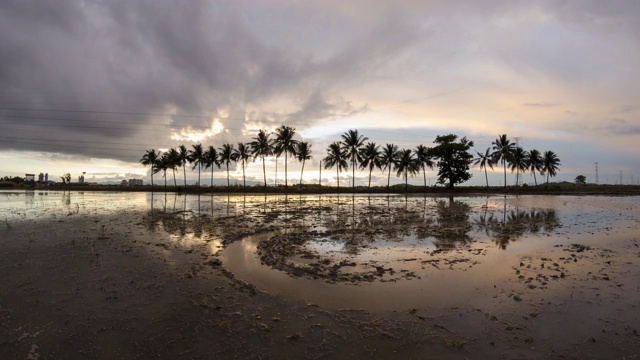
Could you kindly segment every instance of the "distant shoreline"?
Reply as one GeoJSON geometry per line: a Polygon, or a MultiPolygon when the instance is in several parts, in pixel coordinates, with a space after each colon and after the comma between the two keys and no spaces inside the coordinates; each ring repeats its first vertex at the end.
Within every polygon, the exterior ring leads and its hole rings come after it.
{"type": "Polygon", "coordinates": [[[422,186],[409,186],[405,192],[404,184],[393,185],[389,188],[377,186],[372,187],[360,186],[355,188],[311,185],[300,185],[270,187],[258,186],[228,186],[201,187],[190,185],[186,187],[155,185],[130,186],[110,185],[74,185],[38,186],[32,187],[22,184],[0,183],[0,190],[71,191],[108,191],[131,192],[167,192],[191,194],[265,194],[269,195],[288,194],[319,195],[326,194],[378,194],[444,196],[453,195],[615,195],[640,195],[640,185],[591,185],[555,184],[532,186],[511,186],[506,188],[497,186],[489,187],[472,187],[462,186],[451,189],[440,186],[433,186],[426,189],[422,186]]]}

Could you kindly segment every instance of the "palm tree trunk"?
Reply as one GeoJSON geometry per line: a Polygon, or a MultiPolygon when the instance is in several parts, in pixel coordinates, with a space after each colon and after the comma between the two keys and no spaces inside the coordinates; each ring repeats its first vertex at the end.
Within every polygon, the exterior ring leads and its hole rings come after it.
{"type": "Polygon", "coordinates": [[[355,156],[352,160],[352,189],[355,189],[355,156]]]}
{"type": "Polygon", "coordinates": [[[533,172],[535,184],[537,187],[537,178],[536,180],[535,168],[533,172]]]}
{"type": "Polygon", "coordinates": [[[322,169],[322,160],[320,160],[319,175],[319,187],[321,187],[321,180],[322,182],[321,178],[322,179],[321,175],[322,169]]]}
{"type": "Polygon", "coordinates": [[[175,169],[171,169],[173,170],[174,186],[175,187],[177,187],[177,183],[175,175],[175,169]]]}
{"type": "Polygon", "coordinates": [[[301,174],[300,179],[300,188],[301,186],[303,175],[304,167],[305,163],[305,160],[303,159],[301,174]]]}
{"type": "Polygon", "coordinates": [[[287,172],[287,159],[288,151],[285,151],[285,187],[289,186],[288,185],[287,172]]]}
{"type": "Polygon", "coordinates": [[[184,185],[186,189],[186,164],[187,163],[183,164],[184,181],[184,185]]]}
{"type": "Polygon", "coordinates": [[[337,169],[337,186],[339,190],[339,166],[337,169]]]}
{"type": "Polygon", "coordinates": [[[246,181],[245,172],[245,168],[244,159],[243,162],[242,166],[243,174],[243,187],[246,188],[246,181]]]}
{"type": "Polygon", "coordinates": [[[198,187],[201,187],[201,167],[199,162],[198,165],[198,187]]]}
{"type": "Polygon", "coordinates": [[[153,189],[153,179],[154,167],[152,163],[151,168],[151,181],[152,191],[153,189]]]}
{"type": "Polygon", "coordinates": [[[262,156],[263,164],[263,168],[264,184],[265,188],[267,187],[266,176],[266,175],[265,158],[263,154],[262,156]]]}
{"type": "Polygon", "coordinates": [[[277,177],[278,169],[277,171],[278,167],[278,156],[276,156],[275,167],[275,175],[274,186],[278,187],[277,186],[277,177]]]}
{"type": "Polygon", "coordinates": [[[426,174],[426,169],[423,163],[423,170],[424,182],[425,190],[427,189],[426,174]]]}
{"type": "Polygon", "coordinates": [[[211,166],[211,187],[213,187],[213,163],[211,166]]]}
{"type": "Polygon", "coordinates": [[[390,179],[391,165],[387,165],[389,166],[388,178],[388,182],[387,189],[388,191],[390,187],[390,179]]]}
{"type": "Polygon", "coordinates": [[[506,163],[505,159],[501,160],[503,161],[504,173],[504,187],[506,190],[507,185],[506,178],[506,163]]]}
{"type": "Polygon", "coordinates": [[[406,170],[404,175],[405,179],[405,193],[407,192],[408,184],[408,174],[406,170]]]}
{"type": "Polygon", "coordinates": [[[227,172],[227,176],[228,188],[230,187],[229,176],[229,163],[227,160],[226,166],[227,172]]]}
{"type": "Polygon", "coordinates": [[[370,171],[368,184],[369,190],[371,186],[371,181],[372,167],[370,167],[370,171]]]}
{"type": "Polygon", "coordinates": [[[487,185],[485,186],[489,187],[488,181],[488,177],[486,167],[485,165],[485,175],[486,183],[487,185]]]}

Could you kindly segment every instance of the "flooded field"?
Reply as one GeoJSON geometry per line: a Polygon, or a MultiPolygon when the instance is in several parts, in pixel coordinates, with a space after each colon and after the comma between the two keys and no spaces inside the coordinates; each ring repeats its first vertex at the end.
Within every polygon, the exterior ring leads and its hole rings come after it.
{"type": "Polygon", "coordinates": [[[0,272],[4,280],[0,294],[0,358],[79,358],[150,357],[209,358],[214,357],[269,358],[402,357],[415,358],[634,358],[640,351],[640,197],[590,196],[491,196],[439,197],[383,195],[369,196],[201,195],[50,191],[0,191],[0,272]]]}

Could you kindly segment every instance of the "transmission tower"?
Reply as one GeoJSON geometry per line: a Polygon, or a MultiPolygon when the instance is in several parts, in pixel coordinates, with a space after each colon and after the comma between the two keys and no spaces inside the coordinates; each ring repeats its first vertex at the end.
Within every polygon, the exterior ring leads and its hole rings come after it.
{"type": "Polygon", "coordinates": [[[598,162],[595,162],[595,184],[598,185],[599,185],[599,181],[598,166],[598,162]]]}

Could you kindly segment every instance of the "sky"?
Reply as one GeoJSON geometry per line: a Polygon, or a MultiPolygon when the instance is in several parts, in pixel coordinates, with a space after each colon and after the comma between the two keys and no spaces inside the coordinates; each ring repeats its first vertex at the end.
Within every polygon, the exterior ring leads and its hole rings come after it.
{"type": "MultiPolygon", "coordinates": [[[[330,143],[352,128],[378,144],[395,143],[401,148],[432,145],[436,136],[452,133],[474,141],[474,151],[484,152],[501,133],[506,135],[525,149],[553,150],[561,160],[560,172],[552,181],[572,181],[581,174],[594,183],[597,163],[599,183],[640,183],[640,98],[640,2],[633,0],[600,1],[596,0],[532,1],[504,0],[444,1],[297,1],[293,0],[219,1],[152,1],[4,0],[0,2],[0,176],[46,173],[54,180],[69,172],[74,180],[85,171],[86,181],[105,183],[138,177],[150,182],[149,170],[138,163],[145,151],[201,143],[205,146],[251,141],[260,128],[271,131],[283,124],[296,129],[296,139],[311,143],[313,159],[305,164],[304,182],[318,182],[320,161],[330,143]]],[[[247,166],[247,181],[262,181],[262,164],[258,161],[247,166]]],[[[301,163],[289,159],[288,179],[299,182],[301,163]]],[[[501,167],[488,172],[491,185],[504,185],[501,167]]],[[[464,185],[485,185],[484,173],[472,167],[473,178],[464,185]]],[[[322,171],[323,184],[336,184],[335,169],[322,171]]],[[[267,159],[268,183],[275,182],[275,159],[267,159]]],[[[373,184],[386,184],[387,174],[377,170],[373,174],[373,184]]],[[[233,182],[242,181],[242,171],[233,164],[230,174],[233,182]]],[[[356,184],[367,184],[367,171],[356,171],[356,184]]],[[[284,182],[284,158],[278,162],[278,183],[284,182]]],[[[226,178],[225,167],[213,171],[217,183],[226,178]]],[[[198,171],[187,170],[188,183],[197,181],[198,171]]],[[[341,186],[351,180],[351,169],[340,176],[341,186]]],[[[428,184],[436,184],[436,171],[427,171],[428,184]]],[[[410,178],[410,183],[423,184],[423,175],[410,178]]],[[[533,184],[533,175],[526,173],[521,180],[533,184]]],[[[512,185],[516,178],[509,172],[507,182],[512,185]]],[[[392,173],[391,183],[403,182],[392,173]]],[[[208,170],[201,181],[209,184],[208,170]]],[[[159,173],[153,181],[163,182],[159,173]]]]}

